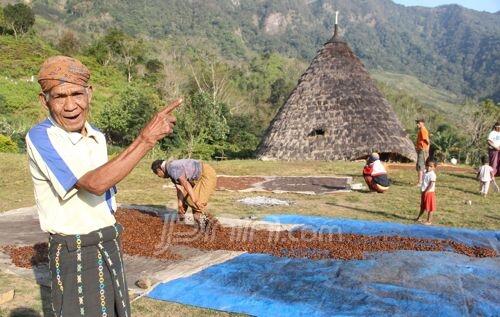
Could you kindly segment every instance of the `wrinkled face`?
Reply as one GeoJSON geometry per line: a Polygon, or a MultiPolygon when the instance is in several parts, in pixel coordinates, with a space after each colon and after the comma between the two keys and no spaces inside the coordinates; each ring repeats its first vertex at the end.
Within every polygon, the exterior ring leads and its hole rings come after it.
{"type": "Polygon", "coordinates": [[[90,103],[92,95],[92,87],[87,88],[82,86],[70,83],[64,83],[53,88],[48,92],[46,94],[42,93],[39,96],[41,103],[49,110],[52,117],[62,128],[69,132],[75,132],[84,133],[84,127],[90,107],[90,103]]]}

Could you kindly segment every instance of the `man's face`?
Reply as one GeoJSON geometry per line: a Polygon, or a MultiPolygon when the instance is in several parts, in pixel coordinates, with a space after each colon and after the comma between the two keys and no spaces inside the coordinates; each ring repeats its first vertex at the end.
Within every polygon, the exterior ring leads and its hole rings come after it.
{"type": "Polygon", "coordinates": [[[500,132],[500,126],[495,126],[495,130],[496,132],[500,132]]]}
{"type": "Polygon", "coordinates": [[[423,125],[423,123],[421,122],[417,122],[417,128],[420,129],[423,125]]]}
{"type": "Polygon", "coordinates": [[[158,177],[163,178],[165,178],[165,174],[161,168],[157,168],[155,173],[158,177]]]}
{"type": "Polygon", "coordinates": [[[78,132],[83,133],[84,124],[87,118],[90,107],[90,103],[92,95],[92,88],[90,87],[86,88],[82,86],[70,83],[66,83],[53,87],[48,93],[48,100],[42,92],[39,97],[43,105],[49,110],[52,117],[59,125],[69,132],[78,132]]]}

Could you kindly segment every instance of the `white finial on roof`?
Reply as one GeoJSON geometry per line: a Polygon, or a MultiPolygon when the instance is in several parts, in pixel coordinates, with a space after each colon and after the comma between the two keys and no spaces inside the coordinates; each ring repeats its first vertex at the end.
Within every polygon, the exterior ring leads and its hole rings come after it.
{"type": "Polygon", "coordinates": [[[335,11],[335,25],[339,24],[338,23],[338,17],[339,11],[335,11]]]}

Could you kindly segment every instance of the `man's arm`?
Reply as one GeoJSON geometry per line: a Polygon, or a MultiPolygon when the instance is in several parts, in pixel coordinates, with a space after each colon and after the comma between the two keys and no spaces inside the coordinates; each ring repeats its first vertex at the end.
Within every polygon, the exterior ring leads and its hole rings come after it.
{"type": "Polygon", "coordinates": [[[145,154],[155,146],[156,142],[172,132],[175,124],[175,117],[170,113],[182,103],[182,99],[178,99],[154,116],[141,131],[138,137],[134,140],[130,146],[110,161],[96,169],[88,172],[79,179],[76,185],[77,188],[86,190],[94,194],[101,195],[107,190],[119,182],[128,175],[144,156],[145,154]]]}
{"type": "Polygon", "coordinates": [[[191,185],[184,176],[180,176],[178,180],[187,193],[191,198],[196,207],[200,210],[201,210],[205,207],[200,204],[199,204],[197,195],[195,194],[191,185]]]}
{"type": "Polygon", "coordinates": [[[183,201],[185,196],[185,194],[181,185],[175,184],[177,194],[178,204],[178,209],[179,211],[184,213],[185,212],[184,207],[183,201]]]}

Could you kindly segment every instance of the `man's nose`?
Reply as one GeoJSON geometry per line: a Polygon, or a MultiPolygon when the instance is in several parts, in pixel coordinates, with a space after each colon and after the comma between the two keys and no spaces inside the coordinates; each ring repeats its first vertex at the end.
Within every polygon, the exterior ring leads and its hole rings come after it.
{"type": "Polygon", "coordinates": [[[69,95],[65,98],[64,99],[64,110],[67,111],[73,111],[77,106],[74,99],[71,95],[69,95]]]}

